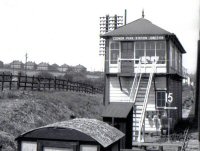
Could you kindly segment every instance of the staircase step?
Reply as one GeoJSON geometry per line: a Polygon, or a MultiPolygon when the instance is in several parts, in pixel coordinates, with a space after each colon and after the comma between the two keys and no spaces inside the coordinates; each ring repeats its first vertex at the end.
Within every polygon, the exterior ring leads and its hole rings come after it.
{"type": "Polygon", "coordinates": [[[137,114],[132,116],[134,117],[132,118],[140,118],[141,116],[141,114],[137,114]]]}
{"type": "Polygon", "coordinates": [[[136,114],[141,114],[142,112],[142,110],[138,110],[140,111],[135,111],[137,112],[133,113],[133,115],[136,114]]]}
{"type": "Polygon", "coordinates": [[[135,106],[134,110],[135,108],[135,111],[140,110],[142,110],[143,106],[143,104],[141,105],[140,105],[135,106]]]}
{"type": "Polygon", "coordinates": [[[146,90],[147,88],[146,87],[142,88],[144,87],[140,87],[139,90],[146,90]]]}
{"type": "Polygon", "coordinates": [[[146,92],[146,90],[141,90],[139,91],[138,91],[137,95],[141,95],[145,96],[146,92]]]}
{"type": "Polygon", "coordinates": [[[139,94],[138,93],[136,98],[144,98],[145,96],[146,95],[139,94]]]}
{"type": "Polygon", "coordinates": [[[144,97],[136,97],[136,101],[139,100],[143,99],[144,101],[144,97]]]}

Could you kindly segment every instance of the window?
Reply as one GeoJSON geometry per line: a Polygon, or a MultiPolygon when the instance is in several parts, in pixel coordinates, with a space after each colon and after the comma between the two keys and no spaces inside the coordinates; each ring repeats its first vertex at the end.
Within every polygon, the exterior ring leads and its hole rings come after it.
{"type": "Polygon", "coordinates": [[[165,64],[165,42],[163,41],[159,41],[161,42],[156,42],[156,56],[158,56],[158,62],[156,63],[161,64],[165,64]]]}
{"type": "Polygon", "coordinates": [[[170,67],[173,67],[173,47],[171,43],[170,46],[170,67]]]}
{"type": "Polygon", "coordinates": [[[37,142],[33,142],[23,141],[21,143],[21,151],[37,151],[37,142]]]}
{"type": "Polygon", "coordinates": [[[175,70],[175,46],[173,46],[172,53],[172,66],[175,70]]]}
{"type": "Polygon", "coordinates": [[[98,147],[95,145],[80,145],[80,151],[98,151],[98,147]]]}
{"type": "Polygon", "coordinates": [[[110,45],[110,64],[117,64],[118,56],[119,58],[119,42],[112,42],[110,45]]]}
{"type": "MultiPolygon", "coordinates": [[[[142,58],[143,60],[143,57],[145,61],[142,61],[142,63],[151,63],[155,61],[157,61],[157,64],[164,64],[166,63],[165,59],[166,61],[165,46],[165,41],[149,41],[145,42],[135,42],[135,59],[139,59],[142,58]]],[[[138,61],[137,61],[134,63],[138,63],[138,61]]]]}
{"type": "MultiPolygon", "coordinates": [[[[145,52],[144,54],[145,50],[145,43],[143,42],[136,42],[135,45],[135,59],[139,59],[144,56],[145,56],[145,52]]],[[[136,64],[140,63],[138,62],[140,61],[135,61],[136,64]]]]}
{"type": "Polygon", "coordinates": [[[165,97],[166,91],[156,91],[156,106],[157,108],[161,108],[165,107],[165,100],[166,98],[165,97]]]}
{"type": "Polygon", "coordinates": [[[154,57],[155,55],[155,42],[147,42],[146,45],[146,57],[154,57]]]}
{"type": "Polygon", "coordinates": [[[62,148],[48,147],[44,147],[43,151],[73,151],[73,149],[66,148],[62,148]]]}
{"type": "Polygon", "coordinates": [[[121,58],[122,58],[125,59],[123,58],[128,59],[133,59],[133,42],[122,42],[121,45],[122,45],[121,54],[121,58]]]}
{"type": "Polygon", "coordinates": [[[182,73],[182,56],[180,52],[179,55],[179,72],[182,73]]]}

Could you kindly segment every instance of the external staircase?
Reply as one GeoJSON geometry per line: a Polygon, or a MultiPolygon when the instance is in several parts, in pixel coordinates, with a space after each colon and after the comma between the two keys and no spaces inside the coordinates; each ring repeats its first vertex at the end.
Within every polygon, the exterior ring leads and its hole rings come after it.
{"type": "Polygon", "coordinates": [[[133,126],[132,128],[133,132],[132,136],[133,138],[133,142],[144,142],[145,126],[145,116],[148,100],[150,90],[153,77],[154,73],[154,66],[152,66],[152,72],[150,73],[136,73],[133,82],[131,89],[130,96],[130,102],[132,102],[134,103],[133,114],[133,126]]]}
{"type": "Polygon", "coordinates": [[[139,133],[140,130],[139,129],[140,125],[143,108],[143,107],[145,96],[147,89],[148,82],[149,78],[148,80],[148,75],[142,75],[142,77],[141,77],[137,93],[134,106],[133,113],[133,141],[138,141],[139,133]]]}

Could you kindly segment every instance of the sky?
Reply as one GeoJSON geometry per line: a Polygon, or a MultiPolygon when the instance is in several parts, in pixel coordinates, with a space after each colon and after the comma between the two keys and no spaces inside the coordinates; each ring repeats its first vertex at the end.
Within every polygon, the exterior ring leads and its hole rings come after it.
{"type": "Polygon", "coordinates": [[[153,23],[170,32],[175,33],[187,52],[183,58],[183,65],[187,68],[189,73],[195,72],[196,68],[196,64],[197,42],[199,34],[199,0],[69,0],[1,0],[0,3],[0,60],[7,64],[15,60],[20,60],[25,63],[25,54],[28,53],[28,61],[35,61],[36,63],[45,62],[50,64],[57,63],[59,66],[65,63],[69,65],[75,65],[82,64],[90,71],[103,70],[103,57],[99,55],[99,17],[107,15],[124,15],[124,10],[127,9],[127,21],[128,23],[142,17],[142,9],[144,9],[145,17],[153,23]]]}

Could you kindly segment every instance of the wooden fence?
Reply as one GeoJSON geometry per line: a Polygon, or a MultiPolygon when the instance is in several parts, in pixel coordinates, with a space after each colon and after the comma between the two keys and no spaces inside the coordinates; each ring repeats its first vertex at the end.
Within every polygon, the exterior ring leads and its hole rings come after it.
{"type": "Polygon", "coordinates": [[[46,78],[38,76],[34,76],[20,75],[22,74],[15,75],[2,73],[1,75],[0,73],[0,87],[2,91],[6,88],[10,89],[21,89],[28,90],[26,89],[33,90],[39,90],[37,91],[46,90],[60,90],[73,91],[87,93],[95,94],[102,93],[102,90],[98,88],[96,88],[88,84],[78,82],[74,82],[67,80],[55,78],[46,78]]]}

